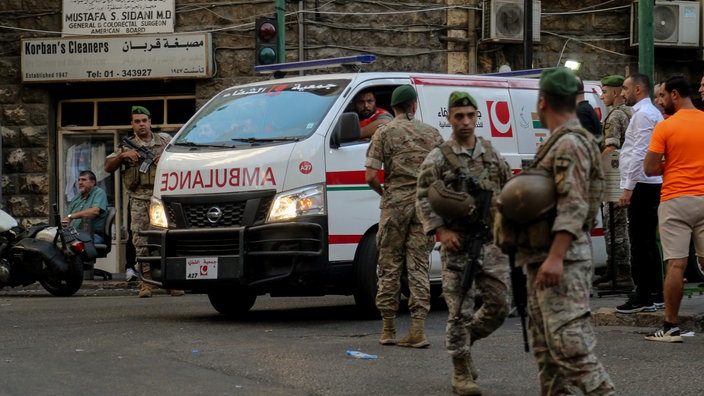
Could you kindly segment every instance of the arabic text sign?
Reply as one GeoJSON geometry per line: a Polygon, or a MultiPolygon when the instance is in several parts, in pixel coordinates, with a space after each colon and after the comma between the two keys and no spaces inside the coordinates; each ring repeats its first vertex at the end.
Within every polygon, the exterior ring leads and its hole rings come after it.
{"type": "Polygon", "coordinates": [[[62,33],[76,35],[112,35],[135,34],[166,33],[174,33],[174,21],[175,17],[174,0],[63,0],[62,33]]]}
{"type": "Polygon", "coordinates": [[[212,61],[211,36],[208,32],[200,34],[190,34],[81,38],[51,38],[22,40],[21,47],[22,82],[133,80],[140,79],[188,78],[206,78],[212,76],[212,61]]]}

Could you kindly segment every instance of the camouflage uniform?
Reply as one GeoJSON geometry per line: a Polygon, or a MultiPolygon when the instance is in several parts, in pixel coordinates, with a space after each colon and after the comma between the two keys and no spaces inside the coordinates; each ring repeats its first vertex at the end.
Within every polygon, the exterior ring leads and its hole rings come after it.
{"type": "MultiPolygon", "coordinates": [[[[527,279],[529,326],[532,346],[539,368],[541,395],[575,394],[602,395],[614,395],[614,387],[609,376],[593,351],[596,341],[590,319],[589,295],[592,270],[591,245],[589,235],[602,195],[593,176],[595,172],[601,174],[601,157],[595,140],[587,141],[585,137],[576,133],[567,133],[558,139],[536,166],[548,171],[555,179],[557,198],[556,215],[551,232],[565,231],[575,236],[564,258],[564,270],[559,284],[542,290],[535,287],[535,279],[539,268],[548,255],[548,250],[530,250],[519,246],[516,257],[518,265],[525,265],[527,279]]],[[[563,129],[574,130],[580,127],[577,119],[572,119],[553,131],[553,136],[563,129]]]]}
{"type": "MultiPolygon", "coordinates": [[[[127,161],[123,163],[124,168],[123,181],[129,197],[130,216],[131,224],[130,229],[132,233],[133,243],[136,250],[136,256],[146,256],[148,252],[144,246],[146,242],[139,234],[140,231],[146,230],[150,227],[149,214],[149,207],[154,185],[156,164],[151,165],[148,172],[144,174],[139,174],[138,169],[142,162],[131,163],[127,161]],[[130,171],[132,176],[127,176],[130,171]],[[130,183],[131,180],[135,182],[130,183]]],[[[152,132],[153,138],[149,143],[145,143],[135,136],[130,139],[137,145],[143,147],[156,156],[161,154],[166,146],[171,141],[171,136],[164,133],[156,133],[152,132]]],[[[119,147],[116,151],[108,156],[108,159],[113,158],[122,153],[123,148],[119,147]]],[[[143,273],[149,274],[149,267],[147,263],[141,263],[143,273]]]]}
{"type": "MultiPolygon", "coordinates": [[[[445,226],[459,233],[461,247],[459,251],[448,251],[441,248],[443,293],[449,312],[446,328],[446,348],[452,357],[471,357],[470,346],[476,341],[489,335],[502,324],[508,312],[508,259],[492,241],[489,234],[487,242],[483,244],[478,262],[478,266],[474,271],[474,282],[471,290],[463,290],[461,283],[464,269],[470,260],[468,248],[473,235],[462,229],[463,224],[457,226],[433,212],[427,199],[429,186],[437,180],[443,180],[446,186],[456,186],[457,175],[453,171],[440,148],[434,148],[422,164],[418,182],[417,208],[425,233],[434,234],[437,227],[445,226]],[[483,302],[481,308],[472,314],[475,295],[480,296],[483,302]],[[462,306],[459,317],[455,316],[461,302],[462,306]]],[[[491,144],[479,137],[471,157],[453,138],[442,144],[449,145],[456,155],[467,178],[477,176],[479,188],[493,191],[492,212],[495,208],[494,203],[502,187],[511,175],[510,167],[500,154],[492,149],[486,150],[485,145],[491,144]]]]}
{"type": "Polygon", "coordinates": [[[410,290],[409,309],[412,318],[424,319],[430,307],[430,298],[428,269],[429,265],[429,255],[434,245],[434,239],[424,233],[415,211],[415,200],[418,171],[422,162],[430,150],[444,140],[436,129],[417,120],[408,120],[401,118],[396,118],[390,122],[379,127],[372,137],[365,162],[365,167],[379,170],[384,169],[384,191],[380,204],[381,212],[377,237],[378,259],[378,289],[376,304],[383,318],[393,318],[398,310],[400,297],[400,279],[404,269],[407,270],[410,290]]]}
{"type": "MultiPolygon", "coordinates": [[[[603,208],[603,228],[609,265],[613,265],[617,280],[620,283],[633,285],[630,261],[630,241],[628,231],[627,207],[622,207],[615,203],[607,204],[603,208]],[[611,220],[613,214],[614,247],[611,246],[611,220]]],[[[602,150],[610,145],[620,150],[625,138],[625,133],[630,121],[631,113],[630,107],[620,104],[612,109],[606,117],[603,128],[604,140],[602,150]]],[[[612,283],[603,285],[610,288],[612,283]]],[[[611,279],[610,273],[606,278],[611,279]]]]}

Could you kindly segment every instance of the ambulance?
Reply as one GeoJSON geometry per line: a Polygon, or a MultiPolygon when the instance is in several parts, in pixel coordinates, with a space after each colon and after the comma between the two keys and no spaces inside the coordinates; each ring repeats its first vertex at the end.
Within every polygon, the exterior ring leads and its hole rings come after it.
{"type": "MultiPolygon", "coordinates": [[[[259,295],[292,296],[352,295],[362,312],[375,313],[377,251],[375,240],[378,227],[380,197],[366,185],[364,162],[369,142],[360,138],[359,120],[351,101],[361,90],[373,90],[379,107],[391,111],[390,98],[395,87],[411,83],[418,92],[417,118],[437,128],[447,140],[452,130],[446,118],[448,97],[453,90],[468,91],[479,103],[476,133],[490,140],[516,172],[533,158],[537,146],[550,135],[541,125],[536,112],[539,79],[498,75],[447,75],[400,72],[361,72],[344,74],[329,74],[273,79],[225,89],[206,103],[178,132],[159,160],[150,211],[151,229],[143,233],[148,239],[149,255],[138,259],[151,265],[152,283],[160,287],[206,293],[216,311],[229,315],[246,314],[259,295]]],[[[598,85],[586,82],[586,97],[602,119],[606,112],[598,85]]],[[[440,261],[437,249],[431,255],[431,282],[435,295],[440,294],[440,261]]],[[[606,262],[602,233],[598,228],[594,240],[595,262],[606,262]]],[[[302,61],[287,67],[306,66],[302,61]]]]}

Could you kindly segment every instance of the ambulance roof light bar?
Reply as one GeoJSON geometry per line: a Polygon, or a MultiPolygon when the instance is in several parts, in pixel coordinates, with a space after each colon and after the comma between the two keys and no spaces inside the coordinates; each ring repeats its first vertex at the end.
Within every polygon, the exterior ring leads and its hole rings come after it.
{"type": "Polygon", "coordinates": [[[292,71],[306,70],[348,65],[355,65],[368,63],[372,63],[376,60],[376,56],[371,54],[365,54],[353,56],[343,57],[314,60],[275,64],[267,65],[259,65],[254,67],[255,72],[264,74],[275,73],[284,73],[292,71]]]}

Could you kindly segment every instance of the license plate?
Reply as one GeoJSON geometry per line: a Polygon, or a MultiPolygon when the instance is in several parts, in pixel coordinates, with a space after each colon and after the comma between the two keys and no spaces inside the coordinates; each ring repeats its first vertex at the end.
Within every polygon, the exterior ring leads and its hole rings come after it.
{"type": "Polygon", "coordinates": [[[186,280],[207,279],[217,279],[218,265],[218,257],[210,257],[206,258],[187,258],[186,275],[186,280]]]}

